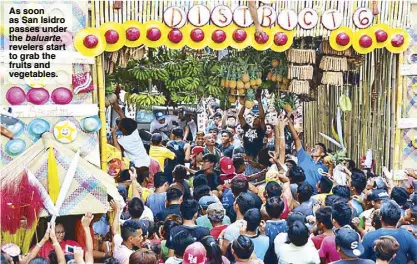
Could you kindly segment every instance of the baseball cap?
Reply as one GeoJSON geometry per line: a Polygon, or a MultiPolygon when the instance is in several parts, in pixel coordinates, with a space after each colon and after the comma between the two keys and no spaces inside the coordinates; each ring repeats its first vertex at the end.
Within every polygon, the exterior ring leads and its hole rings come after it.
{"type": "Polygon", "coordinates": [[[161,112],[157,112],[155,115],[155,116],[158,121],[164,119],[165,119],[166,115],[165,117],[165,114],[161,112]]]}
{"type": "Polygon", "coordinates": [[[221,114],[217,112],[217,114],[216,112],[213,116],[213,120],[214,119],[219,117],[220,118],[223,116],[221,114]]]}
{"type": "Polygon", "coordinates": [[[222,172],[226,174],[231,174],[235,173],[235,169],[233,164],[233,160],[231,158],[227,157],[222,157],[220,160],[219,165],[222,172]]]}
{"type": "Polygon", "coordinates": [[[204,208],[202,209],[207,209],[210,204],[218,202],[217,201],[214,197],[210,196],[204,196],[200,198],[199,203],[200,206],[204,208]]]}
{"type": "Polygon", "coordinates": [[[198,242],[194,242],[194,243],[188,246],[184,252],[183,261],[184,264],[204,264],[206,261],[206,256],[207,252],[202,243],[198,242]]]}
{"type": "Polygon", "coordinates": [[[369,199],[375,201],[389,199],[390,196],[389,195],[386,190],[382,189],[374,189],[371,194],[371,199],[369,199]]]}
{"type": "Polygon", "coordinates": [[[154,141],[158,142],[162,141],[162,137],[160,133],[155,133],[153,134],[152,135],[151,139],[152,143],[154,141]]]}
{"type": "Polygon", "coordinates": [[[192,155],[194,156],[198,154],[199,154],[199,153],[204,151],[204,147],[199,146],[195,146],[192,150],[192,155]]]}
{"type": "Polygon", "coordinates": [[[214,221],[217,222],[222,222],[225,215],[225,210],[222,204],[220,203],[213,203],[209,205],[207,209],[207,215],[209,219],[214,221]]]}
{"type": "Polygon", "coordinates": [[[340,248],[345,255],[353,258],[361,256],[364,252],[364,248],[361,242],[360,241],[360,237],[358,233],[352,229],[348,227],[344,227],[339,229],[336,233],[335,241],[336,245],[336,246],[341,247],[340,248]]]}

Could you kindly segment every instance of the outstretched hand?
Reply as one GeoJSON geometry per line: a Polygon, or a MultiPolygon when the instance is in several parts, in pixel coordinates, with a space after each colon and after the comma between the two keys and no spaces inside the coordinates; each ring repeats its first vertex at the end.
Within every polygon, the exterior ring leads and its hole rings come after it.
{"type": "Polygon", "coordinates": [[[93,215],[91,212],[88,212],[82,217],[81,222],[83,227],[85,228],[89,228],[89,227],[94,216],[93,215]]]}

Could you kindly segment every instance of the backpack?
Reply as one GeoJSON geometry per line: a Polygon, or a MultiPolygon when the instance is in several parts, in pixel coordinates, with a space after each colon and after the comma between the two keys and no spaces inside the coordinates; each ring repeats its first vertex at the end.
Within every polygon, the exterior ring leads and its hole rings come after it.
{"type": "Polygon", "coordinates": [[[184,149],[185,143],[182,141],[178,142],[174,141],[169,141],[167,144],[167,149],[168,149],[174,153],[176,157],[174,160],[167,159],[165,162],[164,169],[164,174],[168,177],[168,181],[171,185],[173,179],[172,172],[175,166],[181,164],[179,165],[184,165],[185,163],[185,153],[184,149]]]}
{"type": "Polygon", "coordinates": [[[185,143],[186,142],[182,141],[177,142],[177,141],[172,140],[167,143],[167,147],[170,147],[170,150],[174,152],[176,156],[175,160],[177,164],[185,165],[185,151],[184,149],[185,143]]]}

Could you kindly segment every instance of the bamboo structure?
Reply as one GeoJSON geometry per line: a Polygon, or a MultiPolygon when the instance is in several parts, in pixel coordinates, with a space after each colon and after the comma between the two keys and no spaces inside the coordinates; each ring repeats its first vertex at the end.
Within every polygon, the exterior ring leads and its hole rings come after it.
{"type": "MultiPolygon", "coordinates": [[[[365,155],[367,150],[372,149],[376,163],[376,173],[381,173],[382,166],[393,167],[399,167],[399,155],[393,153],[400,153],[400,132],[396,127],[396,122],[401,116],[400,108],[402,100],[402,78],[398,78],[398,62],[402,60],[401,56],[391,54],[383,50],[378,50],[367,55],[364,62],[360,68],[360,81],[358,85],[352,84],[346,84],[342,86],[318,86],[318,101],[305,103],[303,112],[304,140],[307,145],[311,146],[318,142],[324,142],[332,151],[338,151],[337,147],[319,135],[319,132],[332,136],[332,128],[333,122],[336,118],[338,103],[340,95],[344,94],[348,96],[352,103],[352,111],[343,113],[342,117],[344,141],[348,154],[359,166],[361,157],[365,155]]],[[[351,70],[348,74],[353,74],[359,70],[351,70]]]]}

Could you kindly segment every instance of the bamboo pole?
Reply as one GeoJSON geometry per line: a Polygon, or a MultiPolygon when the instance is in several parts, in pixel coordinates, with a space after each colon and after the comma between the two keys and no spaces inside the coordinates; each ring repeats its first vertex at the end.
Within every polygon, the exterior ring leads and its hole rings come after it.
{"type": "Polygon", "coordinates": [[[397,124],[400,119],[402,115],[402,108],[403,102],[402,104],[403,97],[402,99],[403,93],[403,78],[400,74],[399,70],[400,66],[403,62],[403,53],[401,53],[398,57],[398,63],[394,66],[396,66],[398,82],[396,86],[397,90],[396,111],[395,133],[395,139],[394,160],[394,169],[397,170],[401,168],[400,159],[401,152],[400,150],[401,134],[401,130],[399,129],[397,124]]]}

